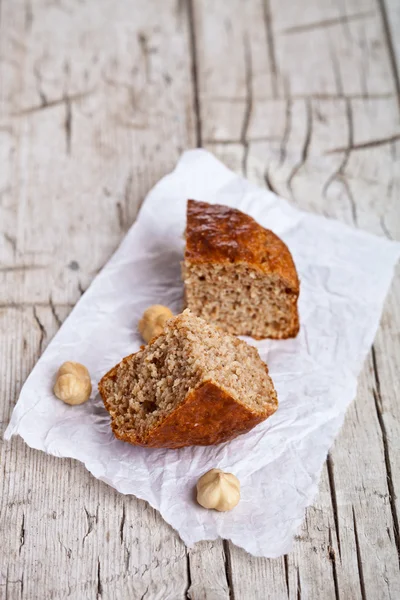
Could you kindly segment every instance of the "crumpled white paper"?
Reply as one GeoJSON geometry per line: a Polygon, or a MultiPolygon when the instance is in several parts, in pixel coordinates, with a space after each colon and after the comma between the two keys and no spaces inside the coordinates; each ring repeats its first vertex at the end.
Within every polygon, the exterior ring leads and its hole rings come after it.
{"type": "Polygon", "coordinates": [[[78,303],[42,356],[24,385],[5,435],[6,440],[17,433],[32,447],[57,456],[74,458],[83,462],[91,473],[124,494],[133,494],[148,501],[173,526],[188,546],[199,540],[227,538],[256,556],[276,557],[290,551],[293,537],[303,518],[305,508],[314,499],[323,462],[340,427],[347,407],[356,394],[357,376],[376,333],[384,301],[400,251],[400,245],[350,228],[337,222],[299,211],[272,193],[258,188],[229,170],[203,149],[185,152],[173,173],[161,180],[147,196],[139,216],[117,251],[78,303]],[[187,197],[237,207],[283,238],[293,255],[301,280],[300,309],[301,328],[297,339],[280,341],[266,340],[258,342],[248,338],[268,364],[279,398],[279,409],[273,416],[249,433],[231,442],[212,447],[194,447],[178,450],[142,449],[116,440],[111,432],[108,415],[98,395],[82,406],[70,407],[55,399],[52,392],[55,372],[63,361],[72,360],[84,363],[91,373],[95,390],[100,377],[123,357],[137,350],[142,342],[137,333],[137,323],[145,308],[154,303],[166,304],[177,314],[182,309],[182,287],[179,265],[183,255],[186,202],[187,197]],[[199,476],[214,467],[233,472],[241,481],[242,499],[233,512],[224,514],[205,510],[195,503],[194,486],[199,476]]]}

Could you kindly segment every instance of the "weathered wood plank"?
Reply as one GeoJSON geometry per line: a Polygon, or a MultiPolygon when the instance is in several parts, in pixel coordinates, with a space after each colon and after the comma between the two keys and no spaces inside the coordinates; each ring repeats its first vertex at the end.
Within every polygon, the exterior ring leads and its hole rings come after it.
{"type": "Polygon", "coordinates": [[[183,148],[193,144],[192,98],[186,17],[173,0],[165,1],[160,13],[154,2],[133,3],[121,0],[116,5],[105,2],[33,3],[28,31],[26,27],[25,4],[4,3],[2,30],[2,76],[3,100],[0,119],[0,127],[7,167],[2,175],[1,243],[6,252],[0,276],[0,302],[46,302],[51,294],[55,303],[74,302],[112,252],[133,220],[144,194],[166,172],[171,169],[183,148]]]}
{"type": "Polygon", "coordinates": [[[400,269],[397,269],[397,275],[392,289],[389,295],[385,312],[375,341],[371,359],[375,379],[373,391],[377,416],[382,435],[383,448],[388,486],[388,499],[391,509],[394,525],[394,538],[400,560],[400,533],[399,526],[400,504],[400,430],[398,414],[399,410],[400,362],[400,313],[399,309],[400,285],[400,269]]]}
{"type": "MultiPolygon", "coordinates": [[[[30,449],[19,438],[10,444],[2,444],[0,450],[0,462],[5,485],[0,496],[0,525],[2,544],[0,556],[0,591],[11,581],[15,593],[23,593],[25,598],[56,597],[97,598],[101,589],[104,598],[128,596],[139,599],[147,592],[149,597],[172,598],[183,597],[188,584],[186,549],[176,534],[148,504],[133,497],[124,497],[91,476],[81,464],[71,460],[58,459],[30,449]]],[[[24,309],[14,308],[0,310],[1,355],[9,357],[10,373],[7,377],[7,397],[14,398],[18,388],[36,360],[39,349],[45,346],[59,326],[50,307],[24,309]],[[40,320],[41,326],[36,325],[36,319],[40,320]]],[[[8,421],[11,406],[4,404],[0,416],[3,425],[8,421]]],[[[55,306],[59,318],[63,319],[68,311],[55,306]]]]}
{"type": "MultiPolygon", "coordinates": [[[[264,2],[266,19],[264,23],[268,44],[260,42],[262,22],[247,5],[235,27],[228,27],[230,9],[219,9],[218,18],[209,9],[206,1],[197,5],[200,107],[201,113],[208,116],[204,143],[233,168],[289,198],[302,208],[334,217],[379,234],[389,233],[385,221],[391,222],[392,238],[399,235],[395,195],[391,190],[399,184],[396,175],[396,151],[399,135],[396,88],[383,38],[384,32],[378,7],[371,2],[347,3],[346,13],[337,5],[308,4],[306,10],[276,2],[264,2]],[[225,66],[226,54],[207,52],[206,47],[210,35],[219,39],[235,58],[236,69],[225,66]],[[272,67],[277,81],[274,94],[266,83],[272,67]],[[254,81],[255,62],[258,81],[264,81],[263,92],[254,81]],[[261,57],[269,56],[270,62],[262,61],[261,57]]],[[[232,571],[241,575],[234,578],[234,591],[241,595],[246,590],[248,597],[260,597],[259,577],[255,576],[255,565],[262,567],[272,585],[264,590],[265,597],[316,598],[322,594],[328,598],[388,597],[398,595],[399,579],[396,540],[396,517],[391,509],[385,466],[385,453],[390,456],[375,410],[374,392],[375,382],[370,359],[360,379],[358,398],[349,411],[345,426],[324,469],[318,497],[306,514],[306,519],[292,552],[285,560],[287,588],[277,587],[276,582],[281,580],[282,562],[250,558],[245,562],[232,553],[232,571]]],[[[397,415],[400,407],[394,403],[390,409],[397,415]]]]}
{"type": "Polygon", "coordinates": [[[188,564],[190,584],[187,591],[188,598],[191,600],[204,600],[208,598],[212,598],[216,600],[229,600],[231,596],[230,593],[230,579],[229,562],[228,558],[225,554],[223,545],[219,539],[215,541],[203,542],[197,543],[193,549],[188,550],[188,564]]]}
{"type": "MultiPolygon", "coordinates": [[[[2,167],[0,171],[0,330],[2,397],[0,419],[4,431],[19,389],[47,342],[133,222],[142,198],[159,177],[172,168],[182,149],[193,144],[194,131],[187,17],[175,1],[134,3],[124,0],[117,2],[36,2],[3,2],[1,7],[0,88],[0,142],[2,167]]],[[[0,443],[1,484],[0,503],[2,546],[0,552],[0,597],[49,598],[184,598],[189,587],[186,549],[175,532],[144,501],[122,496],[94,478],[77,462],[56,459],[30,449],[18,439],[8,444],[0,443]]]]}
{"type": "Polygon", "coordinates": [[[382,24],[384,29],[385,35],[386,46],[389,56],[393,79],[395,86],[399,109],[400,112],[400,40],[399,36],[400,26],[400,7],[396,0],[379,0],[379,6],[382,19],[382,24]]]}
{"type": "MultiPolygon", "coordinates": [[[[397,9],[390,0],[353,0],[343,5],[309,2],[306,9],[275,0],[217,3],[206,0],[182,2],[102,2],[2,0],[0,28],[0,346],[3,401],[0,405],[0,421],[3,432],[19,389],[41,351],[133,221],[144,194],[158,178],[170,169],[183,148],[202,142],[230,166],[293,200],[297,205],[399,240],[400,224],[396,202],[400,185],[397,166],[399,156],[397,9]]],[[[277,560],[255,559],[227,542],[205,542],[188,551],[177,536],[145,502],[120,495],[92,477],[79,463],[45,456],[26,447],[20,440],[0,445],[0,462],[4,475],[0,493],[0,531],[5,544],[0,551],[0,597],[70,598],[272,598],[391,598],[399,596],[398,548],[399,474],[398,453],[399,288],[397,279],[389,298],[374,350],[361,376],[358,395],[322,474],[319,497],[308,510],[291,555],[277,560]]]]}

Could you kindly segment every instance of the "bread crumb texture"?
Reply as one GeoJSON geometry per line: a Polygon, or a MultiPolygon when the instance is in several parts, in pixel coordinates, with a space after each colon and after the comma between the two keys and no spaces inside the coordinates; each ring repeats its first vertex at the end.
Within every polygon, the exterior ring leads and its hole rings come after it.
{"type": "Polygon", "coordinates": [[[111,416],[113,431],[118,438],[137,445],[175,448],[191,445],[208,445],[226,441],[246,432],[272,414],[277,409],[277,397],[266,366],[255,348],[209,324],[186,309],[182,314],[169,320],[161,334],[135,354],[127,357],[102,378],[99,388],[106,407],[111,416]]]}
{"type": "Polygon", "coordinates": [[[286,338],[296,336],[299,330],[297,303],[299,294],[299,281],[292,257],[286,245],[272,232],[261,227],[254,219],[238,210],[225,206],[189,200],[187,211],[186,246],[182,275],[184,280],[186,305],[195,314],[233,334],[251,336],[257,339],[268,338],[286,338]]]}

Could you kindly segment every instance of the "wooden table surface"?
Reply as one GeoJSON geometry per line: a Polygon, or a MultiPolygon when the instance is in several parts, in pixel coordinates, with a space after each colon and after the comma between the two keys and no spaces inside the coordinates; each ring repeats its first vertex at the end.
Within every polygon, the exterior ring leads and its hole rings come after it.
{"type": "MultiPolygon", "coordinates": [[[[184,149],[203,145],[236,171],[290,199],[297,207],[335,218],[381,236],[400,239],[400,3],[396,0],[101,0],[2,0],[0,10],[0,433],[4,432],[23,383],[42,351],[129,228],[148,189],[171,169],[184,149]]],[[[203,542],[188,550],[178,536],[146,502],[121,495],[92,477],[79,462],[51,457],[27,447],[19,438],[0,445],[0,599],[212,599],[343,599],[400,599],[399,539],[400,465],[400,279],[398,271],[390,292],[376,340],[360,377],[358,395],[323,469],[318,496],[307,512],[291,553],[276,560],[254,558],[227,541],[203,542]]]]}

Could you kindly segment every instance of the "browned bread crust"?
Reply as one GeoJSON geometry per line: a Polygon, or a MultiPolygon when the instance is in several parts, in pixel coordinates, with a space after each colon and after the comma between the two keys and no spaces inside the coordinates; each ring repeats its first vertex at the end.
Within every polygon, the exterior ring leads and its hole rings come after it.
{"type": "Polygon", "coordinates": [[[111,416],[111,427],[117,438],[135,445],[150,447],[177,448],[193,445],[209,445],[225,442],[249,431],[276,411],[278,404],[277,396],[266,365],[261,359],[256,348],[237,338],[226,334],[193,315],[188,310],[167,322],[164,331],[136,353],[124,358],[99,381],[99,390],[107,410],[111,416]]]}
{"type": "Polygon", "coordinates": [[[186,246],[183,267],[183,276],[185,283],[185,303],[195,314],[235,335],[249,335],[257,339],[268,337],[280,339],[296,336],[299,330],[299,319],[297,306],[300,284],[291,254],[285,243],[271,231],[262,227],[251,217],[231,207],[192,200],[188,200],[187,209],[186,246]]]}
{"type": "MultiPolygon", "coordinates": [[[[246,433],[275,412],[278,406],[276,394],[271,399],[264,412],[260,414],[239,403],[228,393],[215,383],[211,382],[205,382],[198,388],[189,392],[185,401],[172,412],[162,423],[151,430],[145,439],[139,437],[132,431],[127,432],[119,429],[112,420],[111,426],[115,436],[119,439],[137,446],[175,449],[193,445],[210,445],[217,444],[231,440],[242,434],[246,433]]],[[[99,384],[99,390],[107,410],[110,408],[107,401],[107,395],[103,386],[103,380],[113,376],[118,365],[103,377],[99,384]]]]}
{"type": "Polygon", "coordinates": [[[271,231],[262,227],[253,218],[237,209],[222,205],[205,203],[200,201],[188,200],[187,207],[187,226],[185,260],[194,263],[207,263],[234,264],[245,263],[266,274],[276,274],[282,277],[293,292],[299,294],[299,281],[294,263],[290,252],[285,243],[271,231]]]}

